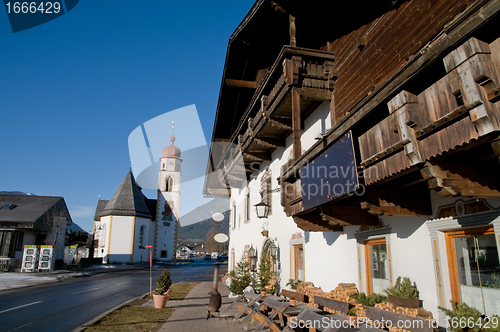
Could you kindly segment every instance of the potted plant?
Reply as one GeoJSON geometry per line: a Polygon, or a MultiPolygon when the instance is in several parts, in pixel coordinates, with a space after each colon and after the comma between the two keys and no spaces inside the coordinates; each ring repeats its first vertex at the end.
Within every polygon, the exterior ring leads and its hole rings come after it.
{"type": "Polygon", "coordinates": [[[441,307],[437,307],[449,317],[450,329],[455,332],[465,332],[474,330],[476,332],[482,331],[491,332],[500,330],[500,326],[498,326],[498,322],[500,322],[500,318],[495,315],[492,317],[488,318],[480,313],[475,307],[471,307],[464,303],[456,303],[450,299],[452,310],[441,307]]]}
{"type": "Polygon", "coordinates": [[[289,298],[290,306],[294,306],[292,307],[296,306],[296,302],[294,294],[293,296],[292,294],[289,298]]]}
{"type": "Polygon", "coordinates": [[[387,297],[383,295],[375,293],[373,293],[367,296],[365,293],[352,293],[354,294],[350,294],[350,298],[354,299],[358,303],[370,306],[374,306],[376,304],[381,303],[387,301],[387,297]]]}
{"type": "Polygon", "coordinates": [[[287,284],[286,285],[286,286],[290,286],[292,290],[293,289],[297,289],[298,284],[302,281],[298,279],[296,280],[292,278],[290,278],[287,284]]]}
{"type": "Polygon", "coordinates": [[[170,298],[171,291],[170,287],[172,283],[170,276],[169,270],[164,270],[162,274],[158,277],[155,290],[153,296],[155,307],[160,309],[165,307],[168,299],[170,298]]]}
{"type": "Polygon", "coordinates": [[[401,281],[401,277],[398,277],[396,283],[393,287],[386,289],[385,291],[388,295],[389,301],[397,305],[406,307],[411,308],[416,308],[420,307],[420,301],[418,297],[418,291],[417,287],[413,285],[410,279],[406,277],[403,278],[403,281],[401,281]]]}
{"type": "Polygon", "coordinates": [[[350,327],[358,328],[357,327],[357,320],[356,307],[351,307],[347,312],[347,318],[349,326],[350,327]]]}

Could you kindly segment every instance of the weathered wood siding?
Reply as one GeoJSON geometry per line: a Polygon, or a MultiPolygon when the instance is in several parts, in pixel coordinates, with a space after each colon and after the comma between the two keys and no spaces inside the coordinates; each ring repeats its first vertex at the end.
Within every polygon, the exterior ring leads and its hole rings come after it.
{"type": "Polygon", "coordinates": [[[500,39],[488,44],[472,37],[443,59],[447,74],[417,96],[403,90],[388,103],[389,115],[358,138],[362,165],[367,167],[364,172],[365,183],[370,184],[390,176],[418,163],[422,163],[480,138],[494,131],[500,131],[500,72],[499,67],[500,39]]]}
{"type": "Polygon", "coordinates": [[[338,75],[334,93],[335,103],[335,122],[339,121],[343,117],[358,103],[394,73],[411,56],[417,52],[442,30],[443,26],[449,22],[467,7],[467,0],[455,1],[446,0],[420,1],[403,2],[398,8],[389,11],[378,19],[328,44],[323,48],[336,53],[336,59],[334,69],[338,75]],[[365,46],[361,48],[356,48],[359,38],[364,38],[365,46]]]}
{"type": "MultiPolygon", "coordinates": [[[[433,124],[438,120],[448,115],[459,107],[457,101],[450,88],[450,78],[446,76],[435,84],[427,89],[417,97],[419,108],[419,112],[415,112],[415,121],[418,125],[417,130],[433,124]]],[[[468,116],[418,141],[418,145],[422,160],[428,160],[432,157],[441,154],[479,137],[474,125],[469,116],[468,116]]],[[[464,114],[468,113],[464,110],[464,114]]]]}

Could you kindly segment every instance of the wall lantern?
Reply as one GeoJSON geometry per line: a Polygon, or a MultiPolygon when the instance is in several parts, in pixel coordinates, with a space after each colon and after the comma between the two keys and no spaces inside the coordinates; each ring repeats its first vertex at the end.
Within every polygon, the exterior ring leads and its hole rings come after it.
{"type": "Polygon", "coordinates": [[[272,256],[275,260],[277,256],[277,252],[278,248],[274,243],[274,241],[269,248],[271,256],[272,256]]]}
{"type": "Polygon", "coordinates": [[[253,244],[249,250],[248,248],[249,257],[251,258],[255,258],[256,251],[255,250],[253,247],[253,244]]]}
{"type": "Polygon", "coordinates": [[[269,207],[267,204],[262,201],[260,203],[256,204],[255,203],[256,213],[258,218],[267,218],[268,216],[269,207]]]}
{"type": "Polygon", "coordinates": [[[277,187],[277,188],[270,190],[263,190],[259,192],[261,196],[261,202],[257,204],[254,205],[256,209],[256,213],[258,218],[268,218],[269,209],[269,205],[263,202],[263,194],[266,193],[275,193],[280,192],[281,187],[277,187]]]}
{"type": "Polygon", "coordinates": [[[248,253],[250,260],[250,268],[251,272],[255,272],[255,270],[256,252],[252,244],[251,248],[248,249],[248,253]]]}

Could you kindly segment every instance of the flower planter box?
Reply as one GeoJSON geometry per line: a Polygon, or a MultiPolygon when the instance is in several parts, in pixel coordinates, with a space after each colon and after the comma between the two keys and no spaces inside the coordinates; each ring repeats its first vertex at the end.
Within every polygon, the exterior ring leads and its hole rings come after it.
{"type": "Polygon", "coordinates": [[[388,295],[388,297],[389,301],[396,305],[397,305],[409,308],[416,308],[420,307],[420,302],[419,298],[413,299],[409,299],[401,298],[396,296],[390,295],[388,295]]]}

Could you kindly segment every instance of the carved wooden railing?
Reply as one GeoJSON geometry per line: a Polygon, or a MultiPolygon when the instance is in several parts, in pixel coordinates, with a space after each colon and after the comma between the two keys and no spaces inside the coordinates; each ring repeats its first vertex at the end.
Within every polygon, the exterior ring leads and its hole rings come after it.
{"type": "Polygon", "coordinates": [[[500,38],[490,45],[472,38],[445,57],[444,62],[447,73],[444,77],[417,96],[404,90],[387,103],[390,115],[359,137],[360,152],[362,161],[360,165],[365,166],[364,175],[366,184],[370,184],[391,176],[408,168],[478,139],[500,129],[500,109],[499,96],[500,38]]]}

